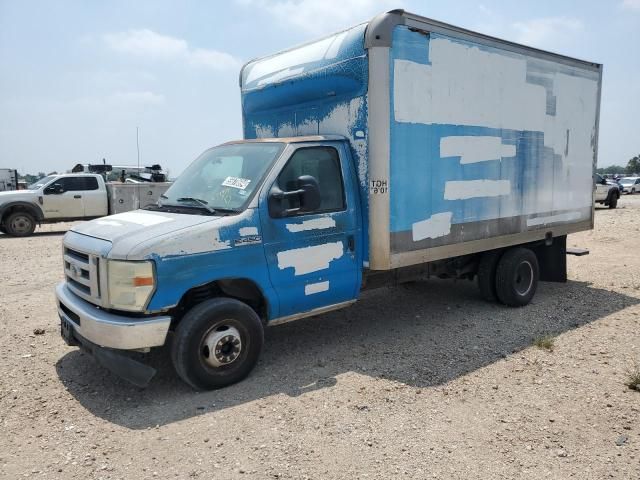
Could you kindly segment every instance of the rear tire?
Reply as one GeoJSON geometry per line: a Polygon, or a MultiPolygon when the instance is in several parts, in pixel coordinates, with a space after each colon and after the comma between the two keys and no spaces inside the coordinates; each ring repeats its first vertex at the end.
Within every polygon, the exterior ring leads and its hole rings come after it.
{"type": "Polygon", "coordinates": [[[182,319],[176,329],[171,347],[171,355],[174,367],[181,379],[194,388],[200,390],[210,390],[224,387],[240,381],[248,375],[257,363],[264,340],[264,333],[262,323],[255,311],[245,304],[237,300],[228,298],[214,298],[199,304],[192,308],[182,319]]]}
{"type": "Polygon", "coordinates": [[[539,276],[539,267],[536,255],[531,250],[521,247],[517,247],[509,250],[503,254],[498,263],[496,271],[496,291],[498,298],[503,304],[513,307],[520,307],[528,304],[536,293],[539,276]]]}
{"type": "Polygon", "coordinates": [[[19,237],[23,237],[30,236],[35,231],[36,223],[35,219],[29,212],[19,211],[9,215],[4,223],[4,226],[8,235],[19,237]]]}
{"type": "Polygon", "coordinates": [[[498,263],[503,252],[502,250],[493,250],[483,253],[478,266],[477,276],[480,293],[483,299],[488,302],[493,302],[497,301],[496,286],[496,272],[498,263]]]}
{"type": "Polygon", "coordinates": [[[618,195],[614,194],[612,194],[609,200],[608,207],[611,209],[615,209],[617,206],[618,199],[618,195]]]}

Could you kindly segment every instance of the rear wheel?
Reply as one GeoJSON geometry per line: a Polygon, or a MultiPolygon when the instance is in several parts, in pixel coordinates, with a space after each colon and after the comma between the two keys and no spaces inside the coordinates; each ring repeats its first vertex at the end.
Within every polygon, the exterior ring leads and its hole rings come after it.
{"type": "Polygon", "coordinates": [[[477,279],[478,277],[478,285],[480,292],[482,298],[489,302],[494,302],[497,300],[496,289],[496,271],[498,263],[503,252],[500,250],[493,250],[483,253],[478,266],[477,279]]]}
{"type": "Polygon", "coordinates": [[[35,231],[36,223],[34,217],[27,212],[19,211],[9,215],[7,219],[4,223],[6,233],[13,236],[22,237],[31,235],[35,231]]]}
{"type": "Polygon", "coordinates": [[[264,335],[262,323],[255,311],[245,304],[237,300],[228,298],[214,298],[193,307],[183,318],[176,328],[171,349],[172,360],[176,371],[181,379],[196,389],[205,390],[221,388],[237,382],[245,378],[255,366],[262,348],[264,335]]]}
{"type": "Polygon", "coordinates": [[[504,304],[508,306],[517,307],[527,305],[531,300],[535,294],[539,278],[539,267],[536,255],[530,250],[526,248],[518,247],[509,250],[503,254],[498,263],[496,271],[496,293],[499,300],[504,304]]]}

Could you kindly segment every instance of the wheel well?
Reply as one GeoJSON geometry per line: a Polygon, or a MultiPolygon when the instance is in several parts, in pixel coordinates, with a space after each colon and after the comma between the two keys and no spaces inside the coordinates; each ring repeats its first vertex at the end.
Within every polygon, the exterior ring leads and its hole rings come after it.
{"type": "Polygon", "coordinates": [[[16,204],[11,204],[5,207],[0,214],[0,223],[4,223],[7,218],[13,213],[22,211],[31,214],[36,222],[40,221],[42,217],[36,207],[31,205],[22,203],[16,204]]]}
{"type": "Polygon", "coordinates": [[[175,323],[178,323],[184,314],[196,305],[211,298],[220,297],[225,297],[237,299],[245,303],[251,307],[265,323],[268,317],[268,303],[261,290],[256,283],[251,280],[242,278],[231,278],[218,280],[190,289],[183,295],[174,312],[175,323]]]}

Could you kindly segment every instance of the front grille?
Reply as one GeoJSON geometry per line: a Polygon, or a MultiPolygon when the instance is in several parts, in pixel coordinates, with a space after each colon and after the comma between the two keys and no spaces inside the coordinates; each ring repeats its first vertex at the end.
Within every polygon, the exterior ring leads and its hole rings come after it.
{"type": "Polygon", "coordinates": [[[64,246],[64,272],[68,287],[83,299],[99,305],[101,300],[99,276],[99,257],[90,253],[80,251],[76,249],[64,246]]]}

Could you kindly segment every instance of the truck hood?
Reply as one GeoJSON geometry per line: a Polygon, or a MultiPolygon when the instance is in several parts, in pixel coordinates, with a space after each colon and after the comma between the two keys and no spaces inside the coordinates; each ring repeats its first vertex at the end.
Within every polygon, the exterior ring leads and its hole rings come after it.
{"type": "Polygon", "coordinates": [[[253,210],[248,210],[236,216],[209,216],[161,212],[138,210],[101,218],[74,226],[71,230],[77,233],[112,242],[112,247],[108,258],[136,260],[155,257],[165,257],[207,252],[231,247],[231,240],[221,240],[221,235],[232,238],[238,236],[240,225],[245,226],[253,225],[253,210]]]}
{"type": "Polygon", "coordinates": [[[38,197],[38,192],[33,190],[18,190],[16,191],[6,191],[0,192],[0,205],[12,202],[19,201],[27,201],[32,202],[38,197]]]}

